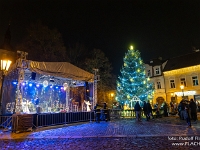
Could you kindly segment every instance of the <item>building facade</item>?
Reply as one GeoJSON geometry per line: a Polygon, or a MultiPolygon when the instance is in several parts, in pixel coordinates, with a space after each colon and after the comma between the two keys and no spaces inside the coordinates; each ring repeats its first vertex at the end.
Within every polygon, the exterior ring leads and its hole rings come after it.
{"type": "Polygon", "coordinates": [[[177,104],[183,99],[184,99],[188,100],[193,99],[200,103],[200,52],[199,50],[195,51],[195,52],[165,60],[159,59],[153,59],[149,61],[145,62],[146,74],[146,76],[150,78],[150,81],[154,84],[155,88],[153,100],[151,102],[152,104],[156,104],[156,103],[160,104],[164,102],[165,101],[169,104],[170,102],[177,103],[177,104]]]}
{"type": "Polygon", "coordinates": [[[200,102],[200,85],[199,81],[200,77],[200,51],[196,51],[196,52],[181,56],[170,59],[168,61],[163,71],[165,83],[166,93],[166,100],[169,104],[169,102],[179,103],[182,99],[186,99],[189,100],[192,98],[200,102]]]}
{"type": "Polygon", "coordinates": [[[152,98],[151,103],[152,105],[158,103],[158,104],[162,104],[166,99],[165,82],[163,74],[163,70],[165,66],[167,61],[163,60],[161,59],[163,58],[159,58],[157,59],[153,59],[149,61],[145,62],[146,76],[150,78],[150,81],[154,84],[155,88],[153,100],[152,98]]]}

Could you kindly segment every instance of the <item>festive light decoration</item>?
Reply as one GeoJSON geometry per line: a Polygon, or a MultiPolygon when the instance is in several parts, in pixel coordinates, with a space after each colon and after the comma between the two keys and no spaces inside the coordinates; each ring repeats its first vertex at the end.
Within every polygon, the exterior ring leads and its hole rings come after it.
{"type": "Polygon", "coordinates": [[[130,49],[131,50],[135,49],[134,48],[131,44],[130,49]]]}
{"type": "Polygon", "coordinates": [[[130,104],[130,102],[134,96],[137,96],[141,101],[145,101],[149,98],[151,97],[152,99],[153,91],[154,91],[152,83],[151,84],[149,78],[146,78],[145,71],[145,67],[144,67],[142,59],[140,57],[140,53],[138,50],[134,50],[133,47],[130,47],[123,60],[124,60],[124,66],[122,66],[121,72],[121,76],[118,77],[117,84],[117,90],[116,99],[121,105],[125,105],[126,103],[126,106],[130,104]]]}
{"type": "Polygon", "coordinates": [[[18,82],[14,81],[13,84],[16,85],[17,83],[18,82]]]}
{"type": "Polygon", "coordinates": [[[46,87],[48,86],[48,81],[46,80],[44,81],[43,82],[43,86],[46,87]]]}
{"type": "Polygon", "coordinates": [[[67,90],[69,87],[68,83],[65,83],[63,84],[64,90],[67,90]]]}

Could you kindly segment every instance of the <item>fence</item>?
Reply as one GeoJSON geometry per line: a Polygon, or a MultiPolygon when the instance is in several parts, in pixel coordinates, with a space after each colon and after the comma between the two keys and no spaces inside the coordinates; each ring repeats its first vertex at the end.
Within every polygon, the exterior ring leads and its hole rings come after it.
{"type": "Polygon", "coordinates": [[[0,128],[4,129],[9,129],[15,132],[18,132],[18,130],[23,131],[25,131],[31,127],[36,128],[43,127],[61,125],[73,123],[82,122],[94,121],[94,112],[70,112],[68,113],[50,113],[42,114],[15,114],[11,116],[0,116],[0,128]],[[31,126],[30,125],[31,122],[31,126]]]}
{"type": "MultiPolygon", "coordinates": [[[[24,114],[9,116],[0,116],[0,128],[2,128],[5,130],[9,129],[15,132],[18,130],[19,130],[23,131],[28,129],[30,126],[30,122],[33,128],[35,128],[51,126],[62,125],[73,123],[81,122],[85,122],[94,121],[95,116],[94,112],[67,112],[63,113],[49,113],[43,114],[45,113],[37,114],[24,114]],[[28,120],[26,119],[29,118],[28,120]]],[[[111,109],[113,110],[108,110],[109,116],[108,120],[124,118],[134,118],[135,116],[135,111],[133,110],[129,110],[111,109]]],[[[161,108],[160,113],[161,117],[163,115],[163,111],[161,108]]],[[[153,115],[156,116],[156,110],[153,110],[153,115]]],[[[142,116],[144,116],[144,114],[142,111],[142,116]]]]}
{"type": "Polygon", "coordinates": [[[94,119],[94,113],[92,112],[70,112],[68,113],[60,113],[44,114],[34,114],[33,119],[34,120],[33,123],[35,127],[42,127],[58,125],[67,124],[71,123],[82,122],[93,121],[94,119]]]}
{"type": "Polygon", "coordinates": [[[0,128],[4,128],[2,129],[7,130],[11,128],[12,124],[12,116],[0,116],[0,128]]]}
{"type": "MultiPolygon", "coordinates": [[[[112,109],[110,113],[111,119],[127,118],[135,118],[135,111],[133,110],[126,110],[116,109],[112,109]]],[[[162,117],[164,113],[163,109],[160,109],[159,114],[157,113],[157,109],[152,109],[152,113],[154,114],[151,114],[155,117],[162,117]]],[[[145,116],[143,110],[141,113],[142,116],[145,116]]]]}

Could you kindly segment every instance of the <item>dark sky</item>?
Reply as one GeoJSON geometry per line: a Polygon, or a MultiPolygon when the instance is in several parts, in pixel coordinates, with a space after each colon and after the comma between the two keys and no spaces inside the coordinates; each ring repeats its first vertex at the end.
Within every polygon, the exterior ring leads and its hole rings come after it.
{"type": "Polygon", "coordinates": [[[192,47],[200,48],[200,0],[167,0],[123,0],[119,1],[115,0],[69,0],[0,0],[0,43],[3,43],[4,35],[10,20],[11,22],[11,34],[12,38],[11,43],[14,46],[21,41],[26,32],[26,29],[30,23],[39,20],[44,24],[52,28],[57,28],[62,35],[65,44],[73,43],[78,41],[83,43],[90,49],[97,48],[103,50],[111,62],[114,68],[114,73],[118,73],[123,63],[123,58],[126,51],[130,44],[133,44],[135,48],[139,50],[144,61],[161,56],[164,58],[168,58],[192,52],[192,47]]]}

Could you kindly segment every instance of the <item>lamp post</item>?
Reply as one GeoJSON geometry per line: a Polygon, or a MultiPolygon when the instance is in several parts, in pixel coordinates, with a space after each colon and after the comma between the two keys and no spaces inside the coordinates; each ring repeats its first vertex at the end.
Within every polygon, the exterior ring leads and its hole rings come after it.
{"type": "Polygon", "coordinates": [[[3,86],[4,79],[7,72],[10,66],[11,62],[12,61],[8,60],[3,59],[2,61],[1,59],[1,84],[0,99],[0,116],[2,113],[2,100],[3,86]]]}
{"type": "Polygon", "coordinates": [[[182,98],[184,98],[184,85],[181,85],[180,87],[182,91],[182,95],[183,93],[182,98]]]}

